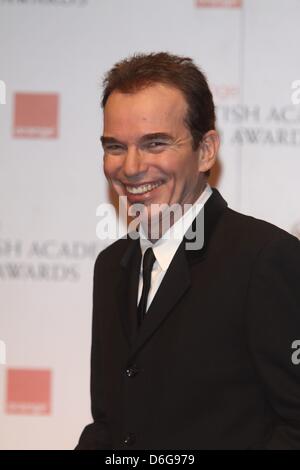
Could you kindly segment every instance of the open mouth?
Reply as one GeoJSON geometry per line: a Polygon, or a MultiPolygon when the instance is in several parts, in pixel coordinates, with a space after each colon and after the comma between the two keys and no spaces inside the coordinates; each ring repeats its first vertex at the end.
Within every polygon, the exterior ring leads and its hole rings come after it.
{"type": "Polygon", "coordinates": [[[143,194],[151,191],[163,184],[163,181],[159,181],[157,182],[149,183],[138,185],[125,185],[126,191],[131,194],[143,194]]]}

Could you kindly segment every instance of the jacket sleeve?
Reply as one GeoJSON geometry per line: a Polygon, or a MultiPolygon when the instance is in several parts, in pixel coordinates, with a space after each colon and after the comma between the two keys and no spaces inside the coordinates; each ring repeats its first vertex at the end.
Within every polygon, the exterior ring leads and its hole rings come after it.
{"type": "Polygon", "coordinates": [[[270,242],[260,253],[253,269],[248,295],[247,310],[247,328],[249,347],[259,374],[268,405],[274,414],[271,437],[265,444],[265,449],[300,449],[300,366],[295,348],[300,346],[300,243],[296,238],[288,235],[280,240],[270,242]]]}
{"type": "Polygon", "coordinates": [[[112,448],[110,433],[106,418],[105,411],[103,408],[103,380],[101,364],[101,324],[100,320],[101,310],[101,296],[100,292],[101,282],[101,253],[96,260],[94,270],[93,293],[93,309],[92,332],[91,365],[91,409],[94,422],[85,427],[81,435],[75,450],[106,450],[112,448]]]}

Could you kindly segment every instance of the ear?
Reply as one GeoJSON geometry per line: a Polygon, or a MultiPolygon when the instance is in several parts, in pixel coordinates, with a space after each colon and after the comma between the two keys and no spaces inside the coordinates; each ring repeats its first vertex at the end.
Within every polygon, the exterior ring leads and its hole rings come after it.
{"type": "Polygon", "coordinates": [[[220,138],[218,133],[214,130],[210,130],[203,136],[202,140],[199,145],[199,150],[198,148],[199,153],[198,168],[199,172],[205,172],[209,170],[213,166],[216,161],[217,156],[220,144],[220,138]]]}

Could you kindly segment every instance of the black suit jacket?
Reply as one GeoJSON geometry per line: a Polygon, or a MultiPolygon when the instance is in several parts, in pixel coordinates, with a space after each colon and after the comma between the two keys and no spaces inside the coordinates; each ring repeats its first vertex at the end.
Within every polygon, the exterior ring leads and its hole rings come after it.
{"type": "Polygon", "coordinates": [[[139,270],[141,259],[139,240],[121,239],[100,253],[95,264],[94,279],[91,372],[91,391],[93,423],[87,426],[82,433],[77,449],[230,449],[267,448],[273,449],[300,448],[300,366],[292,362],[292,342],[300,338],[300,245],[299,240],[275,226],[231,210],[215,188],[204,208],[205,235],[203,248],[187,252],[184,240],[175,255],[143,322],[139,332],[136,326],[136,308],[139,270]]]}

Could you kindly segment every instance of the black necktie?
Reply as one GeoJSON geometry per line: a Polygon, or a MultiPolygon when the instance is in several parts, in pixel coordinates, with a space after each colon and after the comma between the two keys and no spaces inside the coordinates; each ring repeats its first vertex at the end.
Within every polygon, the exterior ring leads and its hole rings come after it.
{"type": "Polygon", "coordinates": [[[144,318],[146,312],[147,306],[147,301],[150,288],[151,284],[151,274],[154,262],[155,262],[155,256],[153,252],[152,248],[148,248],[144,253],[143,262],[143,285],[142,294],[139,302],[137,312],[138,310],[138,326],[140,326],[144,318]]]}

